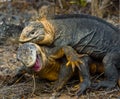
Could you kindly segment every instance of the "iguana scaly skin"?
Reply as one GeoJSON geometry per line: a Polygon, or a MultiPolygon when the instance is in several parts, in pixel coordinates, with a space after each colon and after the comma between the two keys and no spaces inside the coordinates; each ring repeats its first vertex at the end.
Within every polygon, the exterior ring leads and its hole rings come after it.
{"type": "Polygon", "coordinates": [[[118,73],[117,69],[119,69],[120,67],[119,60],[120,62],[120,33],[119,29],[115,27],[111,24],[99,18],[88,15],[63,15],[59,16],[56,16],[53,18],[45,20],[40,20],[42,21],[32,23],[26,27],[25,28],[21,34],[20,39],[21,42],[33,42],[42,45],[47,45],[54,49],[54,54],[50,56],[55,59],[62,57],[65,53],[68,61],[67,65],[71,64],[73,68],[75,66],[79,67],[81,62],[77,53],[81,55],[86,54],[91,57],[95,59],[101,60],[103,62],[105,70],[105,75],[107,79],[96,84],[95,85],[96,89],[101,87],[112,88],[116,85],[118,77],[118,73]]]}
{"type": "Polygon", "coordinates": [[[17,75],[19,75],[24,72],[27,71],[25,72],[29,71],[28,72],[32,70],[33,71],[41,78],[47,79],[51,81],[52,81],[56,80],[55,87],[54,85],[54,90],[59,91],[68,80],[69,79],[70,79],[73,74],[75,74],[80,77],[81,85],[80,83],[80,88],[77,93],[77,95],[81,95],[86,89],[90,87],[90,82],[91,84],[89,77],[89,69],[88,71],[89,67],[92,74],[104,72],[103,64],[99,63],[96,63],[92,61],[89,57],[85,56],[80,59],[83,61],[83,64],[81,64],[81,72],[80,72],[76,69],[78,71],[73,72],[71,67],[66,67],[66,63],[67,61],[65,57],[63,57],[60,59],[55,60],[50,58],[50,54],[52,54],[53,50],[52,52],[51,48],[44,46],[41,47],[33,43],[26,43],[19,47],[19,48],[17,52],[17,59],[22,62],[25,66],[24,66],[18,71],[17,75]]]}

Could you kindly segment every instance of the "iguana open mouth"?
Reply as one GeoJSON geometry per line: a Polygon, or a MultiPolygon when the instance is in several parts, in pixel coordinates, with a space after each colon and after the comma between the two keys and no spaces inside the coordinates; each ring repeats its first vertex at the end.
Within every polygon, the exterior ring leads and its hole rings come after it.
{"type": "Polygon", "coordinates": [[[37,72],[39,72],[42,68],[42,64],[40,59],[41,59],[39,55],[37,55],[35,64],[33,66],[33,70],[37,72]]]}

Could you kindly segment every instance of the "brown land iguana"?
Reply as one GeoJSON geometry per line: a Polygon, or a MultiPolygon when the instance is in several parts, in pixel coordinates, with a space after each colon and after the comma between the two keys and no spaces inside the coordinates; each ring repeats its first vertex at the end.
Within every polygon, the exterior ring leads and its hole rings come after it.
{"type": "Polygon", "coordinates": [[[49,56],[53,53],[53,49],[52,51],[51,48],[44,46],[41,47],[36,44],[32,43],[26,43],[19,47],[17,54],[17,59],[23,63],[24,65],[24,66],[20,68],[16,75],[20,75],[24,73],[21,71],[27,72],[31,71],[31,70],[35,72],[41,78],[47,79],[51,81],[56,81],[54,88],[55,91],[59,91],[71,77],[74,73],[75,74],[81,78],[83,78],[79,80],[81,81],[80,88],[77,93],[77,95],[81,95],[88,87],[90,87],[89,75],[88,71],[89,67],[92,74],[105,72],[104,71],[103,64],[95,62],[92,60],[87,56],[82,57],[81,59],[83,62],[83,64],[81,64],[81,72],[77,70],[77,69],[73,72],[71,67],[66,67],[66,63],[67,61],[65,57],[64,57],[60,59],[55,60],[51,60],[49,56]]]}
{"type": "Polygon", "coordinates": [[[77,54],[77,53],[82,54],[86,54],[92,58],[100,60],[103,62],[105,70],[105,75],[107,79],[96,84],[93,86],[97,89],[101,87],[112,88],[116,85],[118,77],[118,73],[117,69],[119,69],[120,67],[119,61],[120,61],[120,30],[111,24],[99,18],[92,16],[88,15],[84,15],[80,14],[82,15],[64,15],[56,16],[53,18],[36,22],[30,24],[26,27],[25,28],[21,34],[20,39],[21,42],[33,42],[42,45],[47,45],[51,47],[55,51],[54,55],[50,56],[56,59],[64,55],[65,54],[67,58],[68,62],[67,65],[72,64],[72,68],[73,67],[77,65],[79,67],[80,60],[77,54]]]}

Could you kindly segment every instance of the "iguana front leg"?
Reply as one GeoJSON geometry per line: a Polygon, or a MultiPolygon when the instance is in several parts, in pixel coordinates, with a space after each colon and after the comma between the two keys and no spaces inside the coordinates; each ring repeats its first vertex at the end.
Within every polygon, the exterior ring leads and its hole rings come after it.
{"type": "Polygon", "coordinates": [[[81,54],[78,55],[76,51],[70,46],[62,46],[64,47],[61,47],[57,48],[59,47],[53,48],[52,52],[53,52],[50,56],[49,58],[52,59],[58,59],[64,56],[65,55],[68,61],[66,64],[66,66],[72,66],[73,72],[75,67],[76,66],[80,68],[79,66],[82,62],[80,59],[80,57],[86,56],[83,54],[79,55],[81,54]]]}

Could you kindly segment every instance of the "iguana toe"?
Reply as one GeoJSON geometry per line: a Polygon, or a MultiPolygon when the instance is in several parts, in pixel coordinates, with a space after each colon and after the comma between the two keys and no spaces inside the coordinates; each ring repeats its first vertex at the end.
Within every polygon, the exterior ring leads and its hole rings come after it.
{"type": "Polygon", "coordinates": [[[103,88],[107,88],[105,89],[109,90],[115,87],[116,85],[116,83],[112,81],[100,81],[102,82],[92,84],[92,88],[98,90],[96,89],[103,88]]]}
{"type": "Polygon", "coordinates": [[[79,96],[83,94],[84,94],[88,87],[89,89],[90,85],[90,82],[88,80],[87,82],[83,82],[80,84],[80,88],[76,93],[77,96],[79,96]]]}

